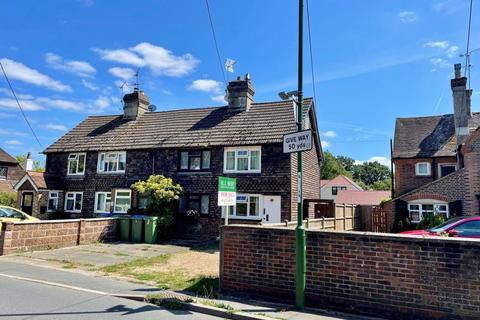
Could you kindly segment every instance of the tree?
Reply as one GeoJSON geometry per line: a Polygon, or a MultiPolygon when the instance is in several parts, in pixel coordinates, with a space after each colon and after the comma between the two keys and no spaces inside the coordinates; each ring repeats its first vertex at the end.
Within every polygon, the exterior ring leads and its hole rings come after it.
{"type": "Polygon", "coordinates": [[[12,192],[0,192],[0,205],[15,207],[16,203],[16,194],[12,192]]]}
{"type": "MultiPolygon", "coordinates": [[[[168,234],[172,225],[173,219],[172,202],[179,200],[181,194],[183,190],[179,184],[174,183],[171,178],[167,178],[162,175],[152,175],[145,181],[138,181],[130,187],[141,194],[149,197],[150,202],[147,207],[146,212],[147,213],[154,216],[158,216],[158,224],[161,234],[168,234]]],[[[137,210],[133,210],[132,212],[139,211],[137,210]]]]}
{"type": "Polygon", "coordinates": [[[362,182],[371,187],[374,183],[390,179],[390,170],[387,166],[383,165],[376,161],[372,162],[368,162],[354,166],[353,171],[353,178],[362,182]]]}
{"type": "Polygon", "coordinates": [[[387,178],[387,179],[380,181],[378,181],[372,184],[371,187],[374,190],[383,190],[387,191],[391,190],[391,186],[392,182],[390,178],[387,178]]]}
{"type": "Polygon", "coordinates": [[[324,153],[324,157],[321,170],[321,179],[332,179],[339,175],[345,175],[351,177],[351,175],[342,165],[330,152],[326,151],[324,153]]]}
{"type": "Polygon", "coordinates": [[[354,170],[353,169],[355,165],[355,160],[352,158],[345,156],[340,155],[336,157],[337,160],[345,169],[346,170],[350,172],[354,170]]]}
{"type": "MultiPolygon", "coordinates": [[[[43,172],[44,170],[44,169],[41,165],[40,161],[38,160],[34,160],[33,163],[33,171],[38,172],[43,172]]],[[[26,160],[26,156],[22,155],[17,155],[15,158],[23,168],[25,168],[26,160]]]]}

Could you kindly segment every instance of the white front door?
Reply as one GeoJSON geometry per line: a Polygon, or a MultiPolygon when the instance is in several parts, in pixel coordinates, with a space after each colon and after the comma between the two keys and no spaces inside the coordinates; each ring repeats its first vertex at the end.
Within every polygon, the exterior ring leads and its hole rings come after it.
{"type": "Polygon", "coordinates": [[[263,224],[274,223],[280,223],[281,221],[281,196],[274,196],[264,195],[263,198],[263,217],[262,222],[263,224]]]}

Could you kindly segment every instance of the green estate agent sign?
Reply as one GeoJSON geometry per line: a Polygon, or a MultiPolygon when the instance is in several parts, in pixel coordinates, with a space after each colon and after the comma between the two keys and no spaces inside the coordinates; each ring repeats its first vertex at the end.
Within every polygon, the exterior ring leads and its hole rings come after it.
{"type": "Polygon", "coordinates": [[[220,176],[218,179],[218,206],[234,206],[236,203],[236,178],[232,178],[224,177],[220,176]]]}

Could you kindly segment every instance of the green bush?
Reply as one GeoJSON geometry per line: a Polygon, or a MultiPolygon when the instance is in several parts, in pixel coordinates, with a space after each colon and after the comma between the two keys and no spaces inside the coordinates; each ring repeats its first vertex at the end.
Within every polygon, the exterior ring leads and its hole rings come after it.
{"type": "Polygon", "coordinates": [[[426,213],[428,214],[424,214],[423,219],[418,223],[417,228],[422,230],[425,229],[430,229],[437,226],[446,221],[446,217],[442,214],[426,213]]]}
{"type": "Polygon", "coordinates": [[[16,194],[12,192],[0,192],[0,205],[15,207],[16,203],[16,194]]]}

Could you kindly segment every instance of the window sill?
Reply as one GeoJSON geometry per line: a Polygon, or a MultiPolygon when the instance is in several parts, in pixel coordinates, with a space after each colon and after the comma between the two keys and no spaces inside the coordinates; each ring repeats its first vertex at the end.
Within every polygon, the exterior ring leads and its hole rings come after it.
{"type": "Polygon", "coordinates": [[[176,172],[180,175],[210,175],[213,173],[210,171],[178,171],[176,172]]]}
{"type": "Polygon", "coordinates": [[[85,174],[67,174],[66,177],[69,178],[84,178],[85,176],[85,174]]]}
{"type": "Polygon", "coordinates": [[[126,173],[125,171],[108,172],[101,172],[97,171],[96,173],[102,175],[122,175],[126,173]]]}
{"type": "Polygon", "coordinates": [[[65,213],[80,213],[83,211],[79,210],[81,211],[72,211],[64,210],[65,213]]]}
{"type": "MultiPolygon", "coordinates": [[[[245,220],[256,221],[260,221],[263,219],[260,217],[243,217],[233,216],[229,216],[228,219],[231,220],[245,220]]],[[[226,216],[222,215],[221,219],[225,219],[225,217],[226,216]]]]}
{"type": "Polygon", "coordinates": [[[259,174],[262,172],[257,170],[255,171],[225,171],[224,169],[223,173],[226,174],[259,174]]]}

